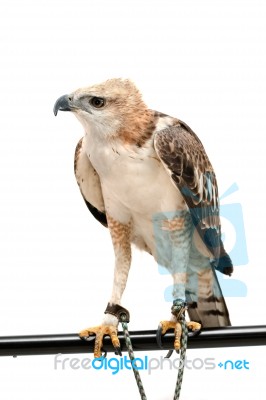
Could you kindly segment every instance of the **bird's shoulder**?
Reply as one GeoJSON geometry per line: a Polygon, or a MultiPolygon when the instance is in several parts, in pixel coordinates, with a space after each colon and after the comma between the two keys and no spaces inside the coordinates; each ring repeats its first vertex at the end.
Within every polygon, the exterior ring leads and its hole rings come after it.
{"type": "Polygon", "coordinates": [[[158,141],[163,142],[167,142],[175,140],[180,144],[186,145],[186,143],[191,145],[194,143],[203,150],[203,145],[201,141],[194,131],[190,127],[190,126],[180,119],[176,117],[171,116],[161,112],[154,111],[155,125],[154,136],[158,141]]]}
{"type": "Polygon", "coordinates": [[[186,161],[187,164],[196,163],[199,167],[199,164],[208,170],[213,170],[212,166],[210,162],[204,147],[201,141],[194,131],[182,120],[159,112],[154,112],[157,117],[157,121],[153,139],[154,141],[154,146],[159,157],[164,160],[168,159],[169,162],[179,163],[179,160],[186,161]]]}

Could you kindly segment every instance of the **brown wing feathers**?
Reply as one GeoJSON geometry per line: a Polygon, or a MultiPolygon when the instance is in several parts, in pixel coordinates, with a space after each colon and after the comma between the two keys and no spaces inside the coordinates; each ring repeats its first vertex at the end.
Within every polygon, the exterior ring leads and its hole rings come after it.
{"type": "Polygon", "coordinates": [[[226,274],[231,275],[233,268],[231,260],[227,253],[225,252],[221,238],[221,231],[219,213],[218,189],[215,174],[201,142],[194,132],[185,124],[181,122],[179,124],[162,130],[155,135],[155,148],[159,157],[170,174],[171,178],[182,194],[189,208],[192,220],[203,241],[214,257],[216,269],[226,274]]]}

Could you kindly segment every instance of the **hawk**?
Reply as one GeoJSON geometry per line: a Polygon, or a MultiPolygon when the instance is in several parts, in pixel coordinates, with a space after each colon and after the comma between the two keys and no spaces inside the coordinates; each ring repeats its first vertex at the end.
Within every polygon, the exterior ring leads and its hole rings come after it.
{"type": "Polygon", "coordinates": [[[232,262],[222,243],[217,182],[213,168],[200,140],[190,127],[177,118],[149,109],[144,102],[139,91],[131,81],[126,79],[110,79],[103,83],[79,89],[70,94],[61,96],[56,102],[54,108],[55,116],[59,111],[71,111],[83,125],[84,135],[76,147],[74,165],[75,174],[81,193],[90,212],[101,224],[109,229],[113,245],[115,257],[114,277],[111,295],[101,325],[83,330],[79,335],[83,338],[87,338],[91,335],[96,334],[94,353],[94,357],[101,357],[103,335],[109,335],[116,350],[121,354],[117,331],[118,322],[122,311],[129,319],[129,313],[121,304],[121,299],[126,286],[131,262],[132,245],[151,254],[158,263],[169,271],[173,278],[173,305],[169,320],[161,322],[159,326],[159,336],[174,327],[176,333],[175,348],[180,348],[180,331],[177,316],[186,309],[192,322],[187,325],[193,329],[199,329],[201,323],[203,327],[214,327],[230,325],[228,310],[219,285],[215,270],[230,276],[233,270],[232,262]]]}

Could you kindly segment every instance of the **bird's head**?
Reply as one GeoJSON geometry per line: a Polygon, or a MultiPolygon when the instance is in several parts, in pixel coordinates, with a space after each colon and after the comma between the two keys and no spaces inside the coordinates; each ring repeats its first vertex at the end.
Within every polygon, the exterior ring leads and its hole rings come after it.
{"type": "Polygon", "coordinates": [[[103,83],[89,87],[79,89],[70,94],[61,96],[56,102],[54,106],[54,114],[57,115],[58,111],[72,111],[76,116],[85,128],[86,132],[90,131],[96,134],[112,137],[120,136],[129,139],[129,134],[133,140],[137,141],[137,136],[144,133],[147,127],[151,124],[152,117],[151,112],[147,107],[143,101],[140,93],[136,87],[130,80],[116,79],[110,79],[103,83]]]}

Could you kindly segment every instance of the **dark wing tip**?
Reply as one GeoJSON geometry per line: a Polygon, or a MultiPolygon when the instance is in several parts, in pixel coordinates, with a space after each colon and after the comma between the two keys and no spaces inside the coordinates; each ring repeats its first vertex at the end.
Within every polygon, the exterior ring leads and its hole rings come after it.
{"type": "Polygon", "coordinates": [[[88,208],[91,213],[103,226],[108,227],[107,218],[105,213],[100,211],[90,203],[83,197],[86,204],[88,208]]]}

